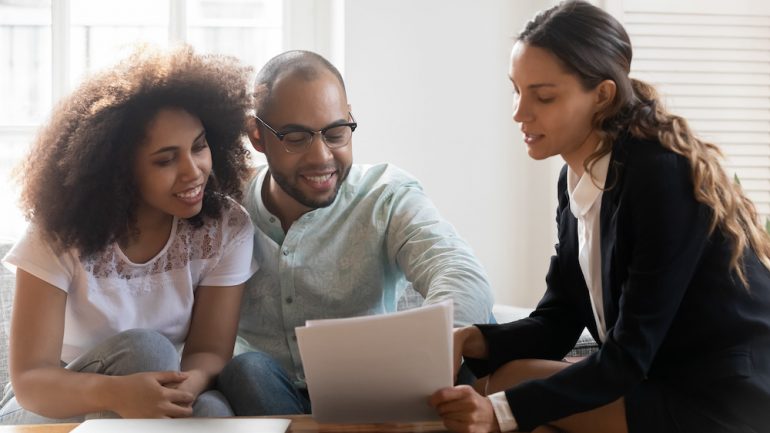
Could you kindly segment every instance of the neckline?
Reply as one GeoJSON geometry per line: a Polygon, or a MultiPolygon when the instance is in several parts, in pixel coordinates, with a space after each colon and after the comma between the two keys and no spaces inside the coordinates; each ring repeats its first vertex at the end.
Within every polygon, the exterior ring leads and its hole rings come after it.
{"type": "Polygon", "coordinates": [[[169,248],[176,236],[177,229],[178,223],[179,218],[174,215],[169,236],[165,244],[161,250],[147,261],[143,263],[137,263],[128,258],[120,246],[116,241],[115,244],[115,248],[119,257],[124,261],[130,265],[136,267],[142,267],[147,266],[156,261],[157,258],[165,254],[169,248]]]}

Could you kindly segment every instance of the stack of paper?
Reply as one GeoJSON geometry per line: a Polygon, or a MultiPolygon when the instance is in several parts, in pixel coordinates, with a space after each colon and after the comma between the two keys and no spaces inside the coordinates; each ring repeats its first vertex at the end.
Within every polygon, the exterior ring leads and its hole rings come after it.
{"type": "Polygon", "coordinates": [[[435,410],[428,405],[428,397],[437,390],[453,385],[452,346],[453,310],[451,300],[399,313],[351,318],[308,321],[305,327],[296,327],[296,332],[314,417],[318,422],[353,422],[362,423],[427,421],[439,419],[435,410]]]}

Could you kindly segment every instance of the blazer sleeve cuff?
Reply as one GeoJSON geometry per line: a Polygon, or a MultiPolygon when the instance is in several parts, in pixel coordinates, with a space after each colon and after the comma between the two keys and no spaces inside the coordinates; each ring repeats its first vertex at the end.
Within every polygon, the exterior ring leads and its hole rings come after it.
{"type": "Polygon", "coordinates": [[[517,431],[518,425],[513,414],[510,406],[506,398],[504,390],[490,395],[487,398],[491,401],[501,432],[508,432],[517,431]]]}

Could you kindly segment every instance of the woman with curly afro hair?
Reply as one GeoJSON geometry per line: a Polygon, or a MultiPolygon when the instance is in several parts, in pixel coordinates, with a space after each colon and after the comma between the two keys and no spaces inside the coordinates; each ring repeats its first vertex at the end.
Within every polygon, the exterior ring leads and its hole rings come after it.
{"type": "Polygon", "coordinates": [[[5,393],[0,410],[0,422],[10,424],[79,421],[91,416],[118,416],[127,418],[227,416],[232,414],[226,400],[213,388],[217,374],[233,354],[243,284],[257,269],[252,259],[253,229],[246,211],[232,199],[241,197],[240,185],[249,172],[248,152],[242,143],[246,113],[250,104],[247,82],[251,71],[232,58],[197,54],[187,46],[164,52],[145,47],[114,67],[91,77],[55,109],[50,122],[41,132],[19,173],[22,190],[21,205],[31,225],[4,260],[17,269],[10,346],[11,389],[5,393]]]}

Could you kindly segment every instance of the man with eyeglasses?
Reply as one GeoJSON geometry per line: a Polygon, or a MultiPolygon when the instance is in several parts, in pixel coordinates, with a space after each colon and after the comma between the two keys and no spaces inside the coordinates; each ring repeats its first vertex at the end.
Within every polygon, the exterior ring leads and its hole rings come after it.
{"type": "Polygon", "coordinates": [[[217,387],[227,396],[237,416],[309,413],[310,409],[294,327],[304,326],[306,320],[358,316],[393,312],[409,281],[428,303],[453,299],[456,326],[487,322],[491,316],[492,294],[485,273],[468,246],[449,223],[443,220],[414,177],[389,164],[368,166],[352,165],[352,135],[358,126],[348,104],[343,80],[335,66],[319,55],[304,51],[291,51],[272,58],[257,75],[255,89],[255,113],[248,135],[255,149],[265,155],[268,164],[259,168],[245,189],[244,203],[255,225],[254,257],[261,267],[246,284],[235,357],[220,374],[217,387]]]}

